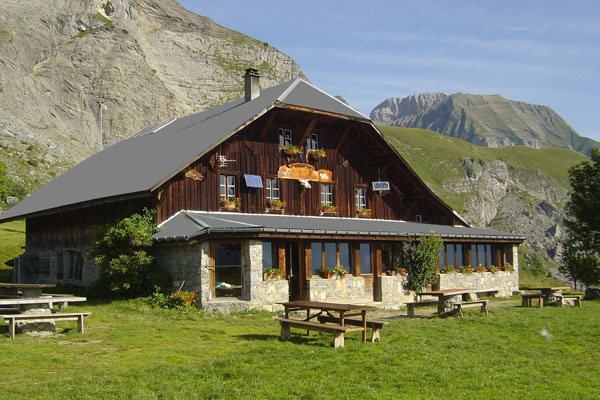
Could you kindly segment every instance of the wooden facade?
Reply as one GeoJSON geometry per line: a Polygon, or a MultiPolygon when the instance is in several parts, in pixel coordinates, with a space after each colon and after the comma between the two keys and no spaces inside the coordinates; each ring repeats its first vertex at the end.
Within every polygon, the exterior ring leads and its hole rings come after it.
{"type": "MultiPolygon", "coordinates": [[[[264,185],[267,179],[276,179],[279,167],[296,163],[310,164],[317,170],[324,169],[332,172],[333,205],[337,207],[337,217],[356,217],[355,190],[362,187],[366,193],[366,205],[372,212],[372,218],[426,222],[449,225],[463,224],[442,202],[438,200],[383,140],[370,124],[301,111],[277,108],[271,111],[208,153],[160,186],[154,191],[153,198],[159,224],[181,210],[219,211],[219,184],[221,175],[235,177],[235,193],[241,202],[240,211],[246,213],[266,213],[267,201],[264,189],[246,188],[243,174],[259,175],[264,185]],[[300,154],[286,155],[281,149],[279,136],[280,128],[292,133],[292,144],[300,148],[300,154]],[[317,134],[319,148],[325,149],[326,157],[317,159],[310,156],[306,144],[311,134],[317,134]],[[390,181],[391,191],[382,197],[372,190],[372,181],[390,181]],[[219,167],[217,158],[220,154],[230,160],[225,167],[219,167]]],[[[286,203],[285,215],[320,215],[321,190],[319,182],[311,182],[311,188],[303,188],[297,180],[279,179],[280,199],[286,203]]]]}

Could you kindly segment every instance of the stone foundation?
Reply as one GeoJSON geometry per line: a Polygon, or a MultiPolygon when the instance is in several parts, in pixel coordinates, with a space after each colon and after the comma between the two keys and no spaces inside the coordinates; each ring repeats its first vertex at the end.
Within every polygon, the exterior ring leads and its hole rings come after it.
{"type": "Polygon", "coordinates": [[[387,309],[398,309],[406,302],[414,301],[415,296],[414,292],[405,289],[408,280],[408,276],[390,276],[385,275],[377,277],[379,283],[378,285],[380,292],[375,295],[376,300],[381,302],[382,306],[387,309]]]}
{"type": "Polygon", "coordinates": [[[365,299],[365,283],[362,277],[347,276],[342,279],[333,279],[313,278],[307,280],[306,290],[311,301],[333,301],[337,300],[352,301],[372,301],[372,298],[365,299]]]}
{"type": "Polygon", "coordinates": [[[466,274],[459,273],[439,274],[439,289],[466,288],[474,289],[477,291],[484,291],[487,289],[499,289],[496,297],[510,297],[513,293],[519,289],[518,274],[517,270],[513,271],[501,271],[494,273],[489,272],[466,274]]]}

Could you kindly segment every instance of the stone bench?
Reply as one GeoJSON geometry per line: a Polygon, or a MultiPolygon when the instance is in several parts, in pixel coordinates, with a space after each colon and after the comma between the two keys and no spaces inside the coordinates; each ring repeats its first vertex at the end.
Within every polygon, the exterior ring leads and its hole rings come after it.
{"type": "Polygon", "coordinates": [[[544,301],[545,295],[542,293],[534,293],[532,294],[521,294],[522,298],[522,307],[532,307],[533,305],[533,299],[537,298],[539,301],[539,306],[541,309],[544,305],[544,301]]]}
{"type": "Polygon", "coordinates": [[[436,306],[440,303],[439,302],[435,300],[431,300],[427,301],[421,301],[409,302],[405,303],[407,307],[407,315],[411,318],[413,318],[415,314],[414,312],[414,308],[417,307],[436,306]]]}
{"type": "Polygon", "coordinates": [[[559,306],[561,307],[564,305],[563,300],[566,299],[570,299],[574,300],[574,305],[579,307],[580,309],[581,307],[581,296],[577,295],[557,295],[553,296],[555,297],[557,301],[559,306]]]}
{"type": "MultiPolygon", "coordinates": [[[[366,326],[372,330],[372,342],[380,341],[380,331],[387,322],[371,320],[366,320],[366,326]]],[[[318,318],[319,322],[324,323],[328,322],[331,323],[339,323],[339,318],[324,315],[320,315],[318,318]]],[[[345,318],[344,321],[345,325],[358,326],[362,327],[362,319],[345,318]]]]}
{"type": "Polygon", "coordinates": [[[290,319],[283,317],[274,317],[275,320],[279,321],[281,328],[281,340],[290,340],[290,328],[298,328],[307,330],[307,334],[312,330],[322,332],[334,334],[334,348],[344,347],[344,333],[352,331],[363,331],[362,327],[353,329],[345,326],[335,325],[330,325],[300,320],[290,319]]]}
{"type": "Polygon", "coordinates": [[[456,303],[453,305],[455,314],[457,312],[460,314],[461,318],[465,318],[463,314],[462,309],[467,308],[480,308],[481,313],[485,313],[487,316],[488,314],[487,306],[488,300],[479,300],[477,301],[473,301],[456,303]]]}
{"type": "Polygon", "coordinates": [[[35,323],[42,322],[53,322],[57,320],[74,320],[78,321],[78,331],[81,335],[84,331],[83,319],[92,313],[87,312],[85,313],[75,313],[53,314],[31,315],[27,314],[5,315],[0,316],[3,320],[9,324],[9,335],[12,340],[15,336],[15,322],[21,322],[35,323]]]}
{"type": "MultiPolygon", "coordinates": [[[[501,290],[498,288],[489,288],[485,289],[479,289],[474,291],[476,297],[481,297],[485,296],[496,297],[498,293],[501,290]]],[[[475,300],[477,299],[473,299],[471,300],[475,300]]]]}

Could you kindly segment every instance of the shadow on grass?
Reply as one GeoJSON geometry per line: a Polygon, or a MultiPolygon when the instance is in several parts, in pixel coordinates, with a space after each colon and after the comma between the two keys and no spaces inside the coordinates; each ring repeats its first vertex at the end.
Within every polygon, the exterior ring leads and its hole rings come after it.
{"type": "Polygon", "coordinates": [[[273,341],[288,342],[299,345],[304,344],[317,346],[324,347],[331,347],[330,344],[323,343],[318,341],[319,336],[310,337],[292,334],[291,338],[287,340],[281,340],[279,335],[252,334],[245,334],[241,335],[237,335],[237,337],[250,341],[273,341]]]}

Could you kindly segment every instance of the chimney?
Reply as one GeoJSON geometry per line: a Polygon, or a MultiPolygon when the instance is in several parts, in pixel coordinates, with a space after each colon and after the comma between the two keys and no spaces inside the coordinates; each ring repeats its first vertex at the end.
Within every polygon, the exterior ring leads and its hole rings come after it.
{"type": "Polygon", "coordinates": [[[253,100],[259,96],[260,92],[259,80],[260,76],[257,69],[250,68],[245,70],[245,76],[244,74],[245,84],[245,101],[247,102],[253,100]]]}

